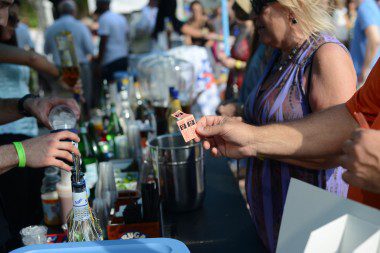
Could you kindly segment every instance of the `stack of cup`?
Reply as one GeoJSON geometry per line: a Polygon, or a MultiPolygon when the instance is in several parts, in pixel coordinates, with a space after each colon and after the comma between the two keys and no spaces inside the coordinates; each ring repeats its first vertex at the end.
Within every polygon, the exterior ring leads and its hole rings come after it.
{"type": "Polygon", "coordinates": [[[24,246],[30,245],[37,244],[43,244],[47,243],[47,227],[45,226],[30,226],[23,228],[20,232],[24,246]]]}

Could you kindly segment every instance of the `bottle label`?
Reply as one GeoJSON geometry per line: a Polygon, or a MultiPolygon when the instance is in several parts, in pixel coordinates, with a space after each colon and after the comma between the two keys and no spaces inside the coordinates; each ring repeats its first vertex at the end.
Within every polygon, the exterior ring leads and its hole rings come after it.
{"type": "Polygon", "coordinates": [[[73,211],[74,215],[73,219],[76,221],[82,221],[86,220],[90,218],[89,207],[86,192],[85,190],[84,192],[76,193],[73,192],[73,211]]]}

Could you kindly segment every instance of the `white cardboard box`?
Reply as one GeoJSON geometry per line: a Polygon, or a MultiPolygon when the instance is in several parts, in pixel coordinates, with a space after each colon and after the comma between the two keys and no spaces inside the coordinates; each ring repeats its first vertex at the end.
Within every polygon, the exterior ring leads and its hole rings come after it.
{"type": "Polygon", "coordinates": [[[341,198],[328,192],[298,180],[292,178],[289,188],[283,216],[277,248],[277,252],[282,253],[288,253],[306,252],[310,253],[319,252],[328,253],[333,252],[380,253],[380,211],[374,208],[368,207],[353,201],[341,198]]]}

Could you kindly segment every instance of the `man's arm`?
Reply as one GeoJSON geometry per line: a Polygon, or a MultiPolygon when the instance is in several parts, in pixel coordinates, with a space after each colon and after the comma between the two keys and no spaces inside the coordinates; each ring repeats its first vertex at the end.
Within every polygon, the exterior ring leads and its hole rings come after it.
{"type": "Polygon", "coordinates": [[[19,99],[0,99],[0,125],[6,124],[17,120],[23,117],[18,111],[18,103],[19,99]]]}
{"type": "MultiPolygon", "coordinates": [[[[69,162],[73,162],[72,155],[73,154],[80,156],[78,149],[70,142],[64,141],[62,140],[71,140],[77,142],[81,141],[77,135],[68,131],[64,131],[62,132],[54,133],[30,139],[23,141],[22,143],[25,153],[27,167],[36,168],[41,168],[51,166],[55,166],[68,171],[72,170],[69,165],[62,161],[62,159],[69,162]]],[[[0,147],[0,175],[17,166],[19,161],[17,153],[13,145],[4,145],[0,147]]]]}
{"type": "Polygon", "coordinates": [[[379,49],[380,45],[380,38],[379,27],[374,25],[371,25],[365,29],[365,34],[367,38],[366,52],[362,69],[361,80],[358,80],[362,82],[368,75],[371,69],[371,64],[379,49]]]}
{"type": "MultiPolygon", "coordinates": [[[[65,105],[72,109],[78,119],[80,115],[80,110],[78,104],[72,99],[50,98],[28,98],[24,100],[23,107],[26,112],[28,112],[48,128],[52,128],[49,124],[48,115],[52,108],[58,105],[65,105]]],[[[23,117],[18,110],[18,103],[19,99],[0,99],[0,125],[12,122],[19,119],[23,117]]]]}
{"type": "Polygon", "coordinates": [[[50,75],[54,77],[59,77],[59,71],[57,67],[53,63],[49,62],[46,58],[32,51],[26,51],[17,47],[7,45],[0,43],[0,62],[5,63],[10,63],[28,66],[36,70],[50,75]]]}
{"type": "Polygon", "coordinates": [[[358,126],[357,122],[353,118],[344,104],[342,104],[309,116],[301,120],[290,122],[283,124],[275,124],[262,127],[255,127],[253,134],[253,147],[255,152],[259,155],[267,156],[273,158],[322,158],[328,156],[334,156],[340,154],[342,145],[351,135],[351,134],[358,126]]]}
{"type": "MultiPolygon", "coordinates": [[[[315,162],[321,158],[332,157],[340,154],[342,145],[351,135],[358,125],[349,112],[345,105],[343,104],[331,108],[321,112],[315,113],[301,120],[280,124],[275,124],[258,127],[246,124],[236,119],[216,116],[207,116],[202,118],[197,124],[198,141],[204,139],[203,145],[205,149],[211,149],[212,154],[216,156],[221,155],[233,158],[240,158],[256,156],[262,156],[277,159],[292,159],[301,162],[311,159],[315,162]]],[[[331,160],[332,165],[335,160],[331,160]]],[[[326,161],[324,165],[327,166],[326,161]]]]}
{"type": "Polygon", "coordinates": [[[18,163],[18,158],[17,153],[13,145],[2,145],[4,146],[0,146],[0,175],[4,173],[13,168],[17,167],[18,163]]]}
{"type": "Polygon", "coordinates": [[[205,34],[203,30],[195,28],[188,24],[184,24],[181,28],[181,33],[183,33],[185,35],[190,36],[194,38],[202,38],[208,40],[216,40],[220,39],[220,36],[215,33],[211,32],[206,33],[205,34]]]}

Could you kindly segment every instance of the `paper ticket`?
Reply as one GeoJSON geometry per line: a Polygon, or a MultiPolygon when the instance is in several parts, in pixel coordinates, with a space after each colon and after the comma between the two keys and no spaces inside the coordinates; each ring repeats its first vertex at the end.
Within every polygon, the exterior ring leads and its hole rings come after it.
{"type": "Polygon", "coordinates": [[[186,114],[179,110],[171,115],[178,120],[177,123],[178,126],[185,141],[186,142],[188,142],[196,138],[196,134],[195,132],[196,126],[196,122],[194,116],[191,114],[186,114]]]}

